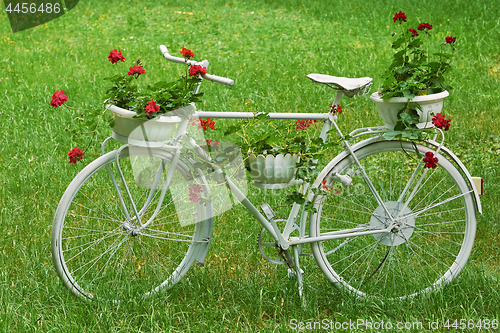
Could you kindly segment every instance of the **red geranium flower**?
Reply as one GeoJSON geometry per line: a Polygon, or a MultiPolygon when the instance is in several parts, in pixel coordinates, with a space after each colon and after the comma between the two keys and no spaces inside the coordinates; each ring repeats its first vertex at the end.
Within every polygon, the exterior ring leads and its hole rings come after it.
{"type": "Polygon", "coordinates": [[[194,184],[192,188],[189,190],[195,193],[201,193],[202,191],[202,189],[200,185],[196,184],[194,184]]]}
{"type": "Polygon", "coordinates": [[[128,75],[130,76],[135,74],[139,75],[141,74],[145,74],[145,71],[142,66],[135,66],[135,65],[129,68],[129,70],[128,75]]]}
{"type": "Polygon", "coordinates": [[[435,115],[433,115],[432,123],[438,128],[443,129],[446,131],[449,129],[451,119],[445,119],[445,114],[442,114],[442,115],[439,113],[435,115]]]}
{"type": "Polygon", "coordinates": [[[407,17],[405,13],[401,11],[398,14],[397,12],[393,18],[393,22],[400,21],[400,22],[402,21],[407,22],[407,17]]]}
{"type": "Polygon", "coordinates": [[[69,157],[69,163],[75,163],[83,158],[84,154],[83,152],[80,148],[76,147],[75,147],[67,154],[69,157]]]}
{"type": "Polygon", "coordinates": [[[413,37],[419,36],[418,32],[414,29],[410,29],[412,28],[408,29],[408,32],[409,30],[412,34],[412,38],[413,37]]]}
{"type": "Polygon", "coordinates": [[[200,185],[194,184],[192,188],[189,188],[189,193],[190,197],[189,200],[193,202],[198,202],[199,200],[198,194],[202,192],[202,189],[200,185]]]}
{"type": "Polygon", "coordinates": [[[109,61],[113,62],[111,63],[113,64],[119,61],[125,62],[125,59],[122,54],[120,50],[119,52],[116,48],[115,50],[110,51],[110,53],[108,57],[109,61]]]}
{"type": "Polygon", "coordinates": [[[190,66],[189,75],[189,77],[193,76],[197,76],[200,74],[206,74],[206,68],[200,65],[192,65],[194,66],[190,66]]]}
{"type": "Polygon", "coordinates": [[[204,119],[194,118],[189,121],[189,125],[190,124],[194,126],[197,126],[197,129],[201,129],[205,130],[208,128],[210,128],[214,130],[214,121],[210,118],[204,119]]]}
{"type": "Polygon", "coordinates": [[[436,162],[438,162],[438,159],[435,157],[434,156],[433,152],[427,152],[425,158],[423,158],[423,162],[425,162],[427,168],[436,168],[437,166],[436,162]]]}
{"type": "Polygon", "coordinates": [[[421,31],[425,29],[431,30],[433,26],[431,24],[427,23],[420,23],[417,29],[421,31]]]}
{"type": "Polygon", "coordinates": [[[183,57],[187,59],[194,58],[194,54],[191,50],[184,48],[179,52],[183,55],[183,57]]]}
{"type": "Polygon", "coordinates": [[[342,107],[338,104],[336,105],[332,105],[330,108],[330,113],[336,114],[337,113],[342,113],[342,107]]]}
{"type": "Polygon", "coordinates": [[[206,140],[207,146],[215,147],[216,152],[218,150],[219,150],[220,147],[218,146],[219,142],[219,141],[210,140],[206,140]]]}
{"type": "Polygon", "coordinates": [[[195,203],[199,202],[199,198],[197,194],[195,193],[191,193],[191,191],[189,195],[190,195],[189,199],[191,202],[195,202],[195,203]]]}
{"type": "Polygon", "coordinates": [[[153,99],[147,104],[147,105],[145,109],[145,113],[149,113],[147,114],[151,115],[155,112],[158,112],[160,110],[160,106],[157,105],[153,99]]]}
{"type": "Polygon", "coordinates": [[[446,39],[446,43],[450,44],[455,42],[456,38],[456,37],[447,36],[446,39]]]}
{"type": "Polygon", "coordinates": [[[52,99],[50,103],[51,106],[55,107],[59,106],[63,104],[68,100],[68,96],[64,94],[64,92],[62,89],[61,91],[57,91],[53,94],[52,99]]]}
{"type": "Polygon", "coordinates": [[[299,129],[304,130],[308,128],[314,122],[315,124],[316,120],[297,120],[296,125],[296,129],[299,129]]]}

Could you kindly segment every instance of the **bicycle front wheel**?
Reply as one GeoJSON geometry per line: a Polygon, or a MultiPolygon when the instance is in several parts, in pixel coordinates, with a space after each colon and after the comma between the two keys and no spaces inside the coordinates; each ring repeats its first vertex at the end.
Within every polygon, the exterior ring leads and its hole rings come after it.
{"type": "Polygon", "coordinates": [[[179,161],[172,176],[166,195],[161,199],[161,187],[164,183],[174,155],[159,149],[135,149],[132,156],[130,147],[120,151],[113,151],[97,159],[83,169],[71,183],[61,199],[54,218],[51,241],[52,258],[57,272],[65,286],[78,296],[88,299],[98,298],[120,300],[167,289],[179,281],[197,259],[205,260],[213,225],[212,205],[195,200],[193,193],[208,192],[205,182],[193,192],[194,180],[192,169],[188,164],[179,161]],[[158,186],[153,186],[156,177],[158,186]]]}
{"type": "Polygon", "coordinates": [[[389,213],[376,200],[352,156],[344,153],[325,168],[316,182],[320,188],[321,195],[315,197],[317,212],[310,218],[310,236],[315,237],[328,236],[345,229],[353,229],[357,232],[381,230],[393,226],[390,231],[375,234],[361,235],[312,243],[312,251],[318,265],[327,278],[339,288],[361,297],[400,298],[410,297],[441,287],[456,277],[465,265],[471,252],[475,236],[476,222],[473,194],[468,182],[455,166],[442,155],[438,154],[428,147],[419,144],[415,146],[405,141],[380,141],[358,148],[354,153],[382,200],[389,213]],[[438,159],[437,168],[428,169],[422,161],[425,153],[432,151],[438,159]],[[343,188],[335,178],[336,174],[349,175],[352,179],[352,185],[343,188]],[[391,221],[390,214],[396,223],[391,221]]]}

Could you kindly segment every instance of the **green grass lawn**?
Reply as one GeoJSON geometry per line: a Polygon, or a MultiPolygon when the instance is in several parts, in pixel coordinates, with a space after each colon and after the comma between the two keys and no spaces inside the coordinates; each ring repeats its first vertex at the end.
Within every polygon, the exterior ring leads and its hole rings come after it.
{"type": "MultiPolygon", "coordinates": [[[[0,12],[0,125],[0,304],[0,331],[5,332],[237,332],[284,332],[292,329],[291,321],[302,322],[328,320],[339,322],[362,320],[377,322],[422,322],[424,331],[430,322],[439,321],[439,331],[449,331],[442,326],[448,320],[463,319],[475,321],[499,319],[500,214],[498,195],[500,188],[500,52],[498,48],[500,7],[495,1],[379,1],[367,6],[367,1],[255,1],[251,0],[219,1],[109,1],[83,0],[71,11],[56,20],[12,35],[6,13],[0,12]],[[324,290],[306,289],[306,307],[301,306],[295,282],[288,279],[286,269],[267,263],[256,248],[260,227],[242,207],[238,206],[216,219],[211,247],[203,268],[193,267],[184,279],[170,291],[156,297],[115,304],[106,302],[85,303],[72,295],[60,282],[52,265],[50,250],[50,236],[53,217],[59,201],[69,183],[84,166],[100,155],[100,144],[112,131],[103,124],[98,139],[91,144],[82,163],[68,164],[67,152],[75,146],[88,146],[88,141],[73,142],[65,127],[82,112],[49,107],[52,94],[61,88],[69,97],[68,106],[86,109],[99,108],[108,83],[101,79],[117,72],[107,60],[109,51],[116,48],[123,51],[128,62],[140,57],[145,65],[149,82],[180,75],[181,67],[168,62],[159,54],[158,45],[165,44],[175,56],[183,46],[194,50],[197,60],[208,59],[210,73],[234,79],[236,84],[230,88],[208,82],[202,85],[206,100],[198,109],[231,111],[326,112],[334,97],[329,89],[312,83],[304,76],[312,72],[338,76],[374,78],[374,90],[381,83],[379,78],[391,59],[390,34],[394,29],[391,17],[402,9],[411,20],[434,24],[436,42],[450,36],[457,36],[457,51],[448,83],[454,88],[445,102],[444,113],[452,118],[446,145],[460,157],[472,175],[484,177],[483,216],[478,216],[476,239],[471,257],[461,276],[439,293],[398,302],[358,301],[339,293],[324,279],[324,290]]],[[[346,133],[358,127],[382,125],[373,103],[366,97],[342,100],[343,111],[339,123],[346,133]]],[[[264,199],[259,192],[250,190],[249,198],[258,202],[280,202],[271,190],[264,199]]],[[[379,330],[360,327],[358,331],[374,332],[379,330]]]]}

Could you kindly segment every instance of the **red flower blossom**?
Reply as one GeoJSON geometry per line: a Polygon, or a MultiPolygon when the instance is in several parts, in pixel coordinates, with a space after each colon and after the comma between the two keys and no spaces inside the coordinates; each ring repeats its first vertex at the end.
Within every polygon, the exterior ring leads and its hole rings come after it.
{"type": "Polygon", "coordinates": [[[407,17],[405,13],[401,11],[398,14],[397,12],[393,18],[393,22],[400,21],[400,22],[402,21],[407,22],[407,17]]]}
{"type": "Polygon", "coordinates": [[[199,200],[198,194],[202,192],[202,189],[200,185],[194,184],[192,188],[189,188],[189,200],[193,202],[198,202],[199,200]]]}
{"type": "Polygon", "coordinates": [[[127,73],[129,76],[137,74],[137,76],[141,74],[145,74],[145,71],[142,66],[135,66],[135,65],[129,68],[129,72],[127,73]]]}
{"type": "Polygon", "coordinates": [[[445,119],[445,114],[442,114],[442,115],[439,113],[435,115],[433,115],[432,123],[438,128],[443,129],[446,131],[449,129],[451,119],[445,119]]]}
{"type": "Polygon", "coordinates": [[[191,50],[184,48],[180,51],[180,52],[186,60],[187,59],[194,58],[194,54],[191,50]]]}
{"type": "Polygon", "coordinates": [[[420,23],[417,29],[421,31],[426,29],[431,30],[433,26],[431,24],[427,23],[420,23]]]}
{"type": "Polygon", "coordinates": [[[447,36],[446,39],[446,43],[450,44],[455,42],[456,38],[456,37],[447,36]]]}
{"type": "Polygon", "coordinates": [[[412,38],[413,37],[419,36],[418,32],[414,29],[410,29],[412,28],[408,29],[408,32],[409,30],[412,34],[412,38]]]}
{"type": "Polygon", "coordinates": [[[308,128],[311,124],[316,122],[316,120],[297,120],[296,125],[296,129],[299,129],[304,130],[308,128]]]}
{"type": "Polygon", "coordinates": [[[322,187],[322,189],[324,189],[328,191],[329,191],[331,187],[328,185],[326,185],[327,181],[325,178],[321,183],[323,184],[322,187]]]}
{"type": "Polygon", "coordinates": [[[57,91],[53,94],[52,99],[50,103],[51,106],[55,107],[59,106],[63,104],[68,100],[68,96],[64,94],[64,92],[63,90],[59,91],[61,92],[57,91]]]}
{"type": "Polygon", "coordinates": [[[189,75],[189,77],[193,76],[197,76],[200,74],[206,74],[206,68],[200,65],[192,65],[194,66],[190,66],[189,75]]]}
{"type": "Polygon", "coordinates": [[[189,196],[190,194],[189,200],[196,203],[199,202],[199,198],[197,194],[195,193],[191,193],[192,192],[190,192],[189,196]]]}
{"type": "Polygon", "coordinates": [[[75,147],[67,154],[69,157],[69,163],[75,163],[83,158],[84,154],[83,152],[80,148],[76,147],[75,147]]]}
{"type": "Polygon", "coordinates": [[[158,112],[160,110],[160,106],[157,105],[153,99],[147,104],[147,105],[145,109],[145,113],[149,113],[147,114],[151,115],[155,112],[158,112]]]}
{"type": "Polygon", "coordinates": [[[192,188],[189,190],[195,193],[201,193],[202,191],[202,189],[200,185],[196,184],[194,184],[192,188]]]}
{"type": "Polygon", "coordinates": [[[110,51],[110,53],[108,57],[109,61],[113,62],[111,63],[113,64],[119,61],[124,62],[125,62],[125,59],[122,54],[120,50],[119,52],[116,48],[115,50],[110,51]]]}
{"type": "Polygon", "coordinates": [[[219,150],[220,147],[218,146],[219,142],[219,141],[210,140],[206,140],[207,146],[215,147],[216,149],[214,150],[219,150]]]}
{"type": "Polygon", "coordinates": [[[433,152],[428,152],[424,155],[427,157],[423,158],[423,162],[425,162],[427,168],[436,168],[437,166],[436,162],[438,162],[438,159],[435,157],[434,156],[433,152]]]}
{"type": "Polygon", "coordinates": [[[205,119],[194,118],[189,121],[189,125],[190,124],[194,126],[197,126],[197,129],[201,129],[205,130],[208,128],[210,128],[214,130],[214,124],[215,124],[213,120],[209,118],[205,119]]]}
{"type": "Polygon", "coordinates": [[[342,107],[338,104],[336,105],[332,105],[330,108],[330,113],[336,114],[337,113],[342,113],[342,107]]]}

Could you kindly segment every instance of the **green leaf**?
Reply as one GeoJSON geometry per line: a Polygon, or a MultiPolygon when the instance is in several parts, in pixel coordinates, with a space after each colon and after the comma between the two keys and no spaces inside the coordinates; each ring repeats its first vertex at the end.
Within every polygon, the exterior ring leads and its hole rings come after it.
{"type": "Polygon", "coordinates": [[[296,203],[301,204],[305,203],[305,200],[303,195],[299,192],[295,191],[290,194],[288,194],[286,200],[285,199],[285,204],[291,204],[296,203]]]}
{"type": "Polygon", "coordinates": [[[392,43],[392,48],[395,49],[399,48],[406,40],[407,39],[403,36],[401,36],[392,43]]]}
{"type": "Polygon", "coordinates": [[[403,95],[405,98],[412,99],[415,97],[415,93],[414,95],[410,90],[405,90],[404,92],[403,90],[403,95]]]}
{"type": "Polygon", "coordinates": [[[391,140],[400,135],[404,132],[402,131],[389,131],[384,133],[384,138],[387,140],[391,140]]]}

